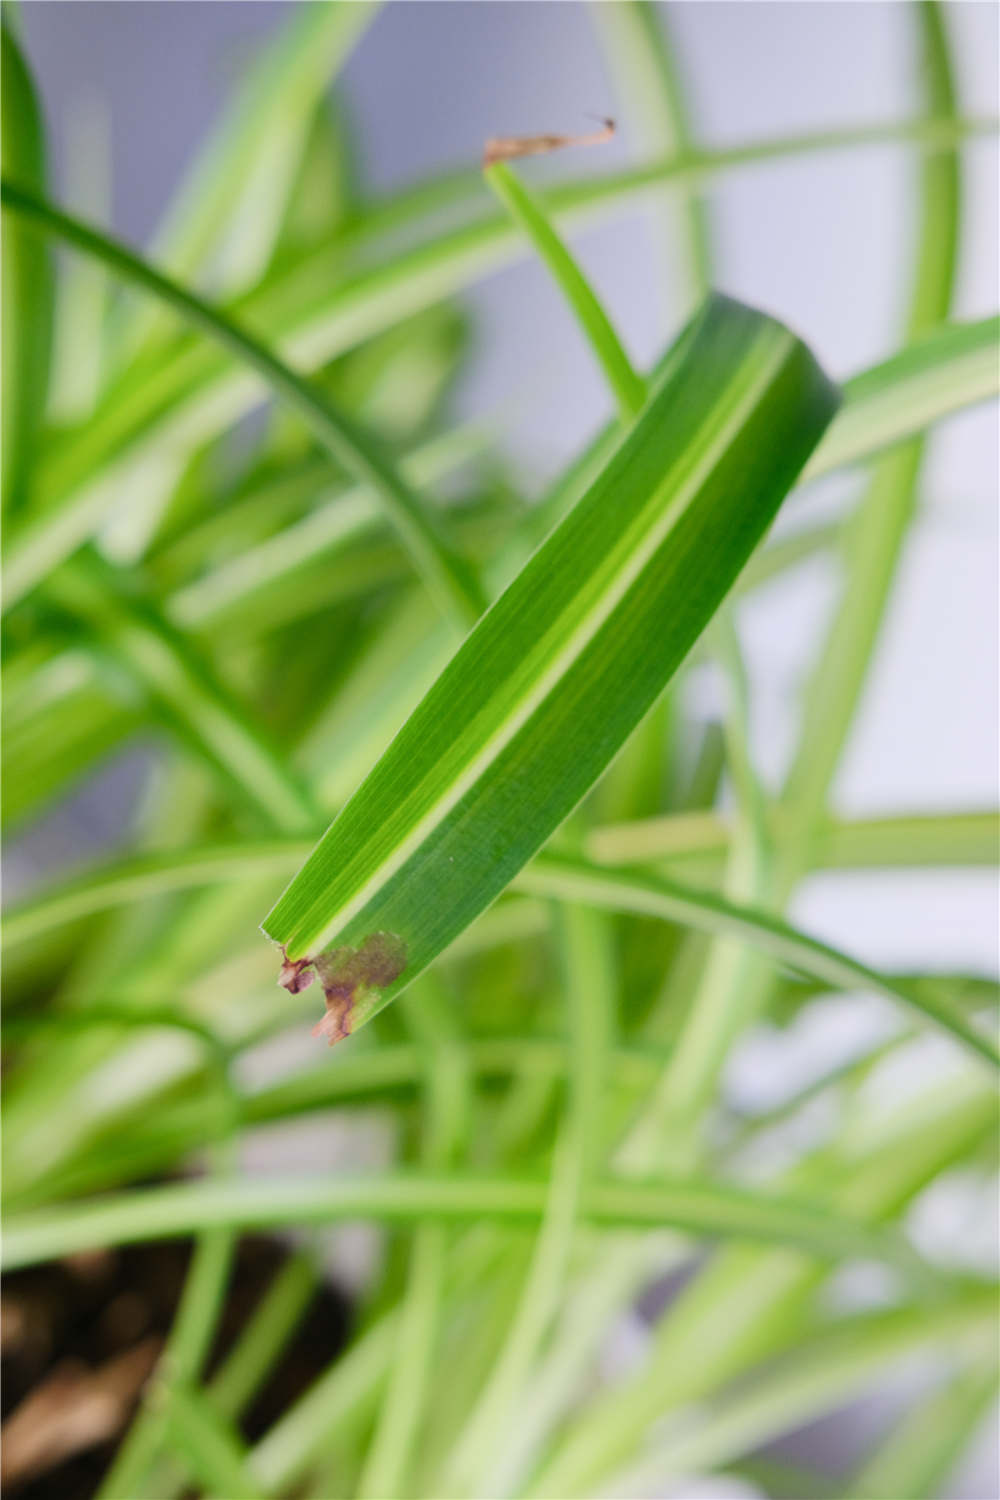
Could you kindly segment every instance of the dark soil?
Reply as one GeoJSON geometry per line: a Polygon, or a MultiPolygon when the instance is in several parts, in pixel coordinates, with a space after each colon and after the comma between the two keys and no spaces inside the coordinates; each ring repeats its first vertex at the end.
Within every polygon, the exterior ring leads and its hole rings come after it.
{"type": "MultiPolygon", "coordinates": [[[[139,1391],[155,1361],[176,1309],[191,1251],[191,1242],[181,1241],[98,1252],[13,1273],[4,1278],[2,1296],[2,1411],[5,1435],[4,1494],[21,1500],[87,1500],[95,1493],[135,1408],[139,1391]],[[36,1403],[22,1412],[18,1442],[8,1420],[26,1400],[36,1403]],[[33,1428],[42,1456],[25,1457],[24,1433],[31,1448],[33,1428]],[[77,1445],[73,1455],[60,1457],[54,1452],[57,1441],[77,1445]]],[[[312,1382],[345,1344],[350,1322],[350,1304],[334,1289],[323,1285],[306,1310],[298,1330],[241,1423],[247,1441],[254,1441],[312,1382]]],[[[240,1243],[218,1336],[207,1368],[209,1374],[226,1354],[289,1253],[282,1244],[262,1237],[246,1237],[240,1243]]]]}

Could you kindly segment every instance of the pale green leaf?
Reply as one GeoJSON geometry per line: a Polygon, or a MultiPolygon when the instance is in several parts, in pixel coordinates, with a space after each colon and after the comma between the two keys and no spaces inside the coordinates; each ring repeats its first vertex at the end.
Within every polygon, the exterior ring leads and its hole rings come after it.
{"type": "Polygon", "coordinates": [[[845,383],[843,409],[807,464],[802,475],[803,482],[872,455],[919,432],[949,414],[995,397],[1000,389],[1000,317],[991,317],[975,323],[945,325],[903,349],[900,353],[845,383]]]}

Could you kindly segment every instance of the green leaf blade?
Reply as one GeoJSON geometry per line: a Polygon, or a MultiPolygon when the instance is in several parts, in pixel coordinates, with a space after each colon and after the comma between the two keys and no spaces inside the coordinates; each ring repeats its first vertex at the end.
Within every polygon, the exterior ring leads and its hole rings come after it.
{"type": "MultiPolygon", "coordinates": [[[[238,1229],[364,1221],[391,1223],[494,1221],[501,1224],[537,1225],[545,1211],[548,1184],[539,1176],[401,1171],[390,1173],[313,1176],[298,1174],[259,1178],[223,1177],[104,1195],[80,1204],[71,1200],[6,1216],[3,1268],[8,1271],[86,1249],[183,1237],[192,1231],[215,1236],[238,1229]]],[[[827,1260],[849,1255],[889,1262],[924,1279],[928,1269],[891,1230],[840,1215],[814,1200],[741,1189],[703,1179],[673,1178],[651,1183],[599,1178],[582,1192],[582,1218],[602,1230],[674,1228],[698,1238],[747,1240],[807,1251],[827,1260]]]]}
{"type": "MultiPolygon", "coordinates": [[[[281,360],[229,318],[117,242],[6,180],[2,184],[3,207],[46,233],[56,235],[109,268],[128,283],[140,287],[238,359],[304,420],[320,443],[336,461],[342,461],[361,483],[370,483],[381,496],[407,544],[413,548],[417,566],[426,570],[430,589],[445,609],[452,611],[461,626],[477,618],[485,602],[476,578],[439,532],[439,524],[403,480],[380,440],[281,360]]],[[[7,551],[4,576],[5,604],[11,604],[41,581],[54,565],[77,549],[91,523],[100,519],[107,476],[81,510],[86,525],[81,528],[81,512],[73,505],[57,507],[24,526],[7,551]]]]}
{"type": "MultiPolygon", "coordinates": [[[[23,505],[27,498],[31,471],[36,458],[36,441],[45,406],[51,353],[53,281],[51,259],[43,242],[30,225],[4,222],[2,235],[3,421],[2,501],[5,510],[23,505]]],[[[33,190],[44,192],[46,171],[44,129],[36,91],[20,49],[5,19],[2,30],[3,174],[33,190]]]]}
{"type": "Polygon", "coordinates": [[[950,414],[996,397],[1000,385],[1000,317],[993,316],[973,323],[943,324],[882,363],[860,373],[845,384],[843,409],[803,471],[803,482],[813,479],[897,444],[950,414]]]}
{"type": "Polygon", "coordinates": [[[263,924],[265,933],[283,947],[297,974],[318,956],[326,984],[345,1004],[336,1029],[350,1030],[395,996],[501,892],[588,790],[663,688],[731,585],[833,414],[837,397],[806,349],[776,322],[719,297],[710,303],[631,433],[589,490],[470,636],[263,924]],[[365,945],[388,934],[402,966],[390,979],[383,964],[366,979],[365,945]]]}
{"type": "Polygon", "coordinates": [[[530,240],[561,290],[604,373],[606,380],[617,401],[620,419],[627,423],[644,405],[645,383],[633,368],[603,308],[573,258],[566,249],[542,206],[506,163],[502,161],[488,166],[484,173],[485,180],[530,240]]]}

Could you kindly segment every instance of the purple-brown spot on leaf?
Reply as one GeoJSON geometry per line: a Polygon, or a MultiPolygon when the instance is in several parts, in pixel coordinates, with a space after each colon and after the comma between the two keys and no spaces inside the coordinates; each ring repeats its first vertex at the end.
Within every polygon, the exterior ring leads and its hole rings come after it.
{"type": "Polygon", "coordinates": [[[485,143],[482,166],[486,167],[501,161],[513,160],[528,156],[546,154],[552,151],[572,146],[592,146],[606,143],[613,139],[616,129],[613,119],[602,119],[602,130],[581,134],[543,134],[528,136],[492,137],[485,143]]]}
{"type": "Polygon", "coordinates": [[[317,975],[309,959],[290,960],[283,949],[283,961],[279,975],[278,984],[293,994],[297,994],[308,987],[317,975]]]}
{"type": "Polygon", "coordinates": [[[311,962],[323,985],[327,1008],[326,1014],[313,1030],[313,1035],[326,1037],[330,1046],[350,1034],[358,1000],[391,984],[406,968],[407,948],[402,939],[392,933],[378,932],[367,936],[358,949],[346,946],[318,955],[311,962]]]}

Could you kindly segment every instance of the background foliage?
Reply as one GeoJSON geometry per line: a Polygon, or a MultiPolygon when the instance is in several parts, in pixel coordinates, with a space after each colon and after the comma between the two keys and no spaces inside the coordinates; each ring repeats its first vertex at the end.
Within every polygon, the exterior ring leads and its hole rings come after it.
{"type": "Polygon", "coordinates": [[[4,819],[18,832],[120,750],[141,745],[142,798],[120,857],[28,894],[6,919],[5,1255],[18,1267],[100,1246],[194,1233],[198,1242],[173,1330],[101,1494],[309,1495],[629,1495],[723,1471],[766,1493],[901,1497],[940,1493],[996,1389],[995,1291],[988,1273],[913,1233],[935,1191],[960,1173],[984,1203],[995,1164],[995,984],[984,974],[879,973],[788,924],[788,902],[810,871],[990,865],[997,821],[989,808],[842,820],[829,798],[919,502],[926,430],[997,390],[997,322],[949,321],[962,229],[961,144],[994,124],[965,115],[950,65],[947,10],[913,9],[922,109],[914,119],[804,139],[698,148],[662,13],[627,3],[597,11],[610,61],[643,111],[650,156],[618,172],[589,161],[534,194],[532,164],[460,172],[377,198],[365,193],[334,77],[375,11],[372,6],[303,6],[245,74],[146,259],[49,203],[44,124],[10,16],[4,30],[4,819]],[[907,142],[918,188],[899,353],[846,383],[839,414],[801,347],[768,320],[718,301],[651,373],[637,371],[571,254],[573,227],[647,199],[682,246],[692,310],[712,288],[713,229],[705,198],[715,174],[789,153],[861,148],[868,139],[907,142]],[[494,431],[449,420],[470,337],[459,293],[500,264],[539,253],[611,388],[618,415],[545,494],[529,504],[494,431]],[[312,1237],[273,1282],[227,1366],[205,1374],[242,1228],[328,1226],[360,1218],[380,1230],[349,1346],[259,1440],[248,1444],[239,1418],[307,1308],[323,1259],[312,1237]],[[759,774],[737,625],[741,601],[821,552],[838,558],[840,592],[803,699],[797,743],[779,786],[759,774]],[[276,987],[277,956],[256,927],[336,811],[328,860],[309,861],[266,926],[298,958],[364,935],[357,911],[406,930],[421,959],[362,1008],[378,1016],[327,1055],[294,1044],[323,1001],[276,987]],[[727,1061],[755,1024],[792,1025],[806,1007],[848,1007],[856,994],[883,997],[887,1022],[877,1040],[819,1076],[789,1078],[779,1106],[745,1118],[720,1087],[727,1061]],[[912,1406],[851,1474],[831,1479],[762,1459],[764,1445],[875,1387],[919,1357],[929,1373],[912,1406]],[[239,1166],[249,1132],[334,1109],[358,1151],[374,1118],[386,1142],[377,1170],[261,1177],[239,1166]],[[845,465],[866,465],[866,487],[851,510],[754,545],[803,463],[802,485],[845,465]],[[608,1372],[608,1343],[649,1288],[659,1289],[640,1359],[608,1372]],[[713,662],[727,705],[718,725],[692,714],[686,679],[713,662]],[[279,1074],[259,1061],[283,1037],[295,1062],[279,1074]],[[582,655],[580,631],[599,619],[603,656],[582,655]],[[547,708],[518,730],[520,705],[545,687],[547,708]],[[365,779],[416,708],[396,751],[365,779]],[[877,1296],[853,1291],[878,1266],[877,1296]],[[478,803],[460,801],[477,767],[478,803]]]}

